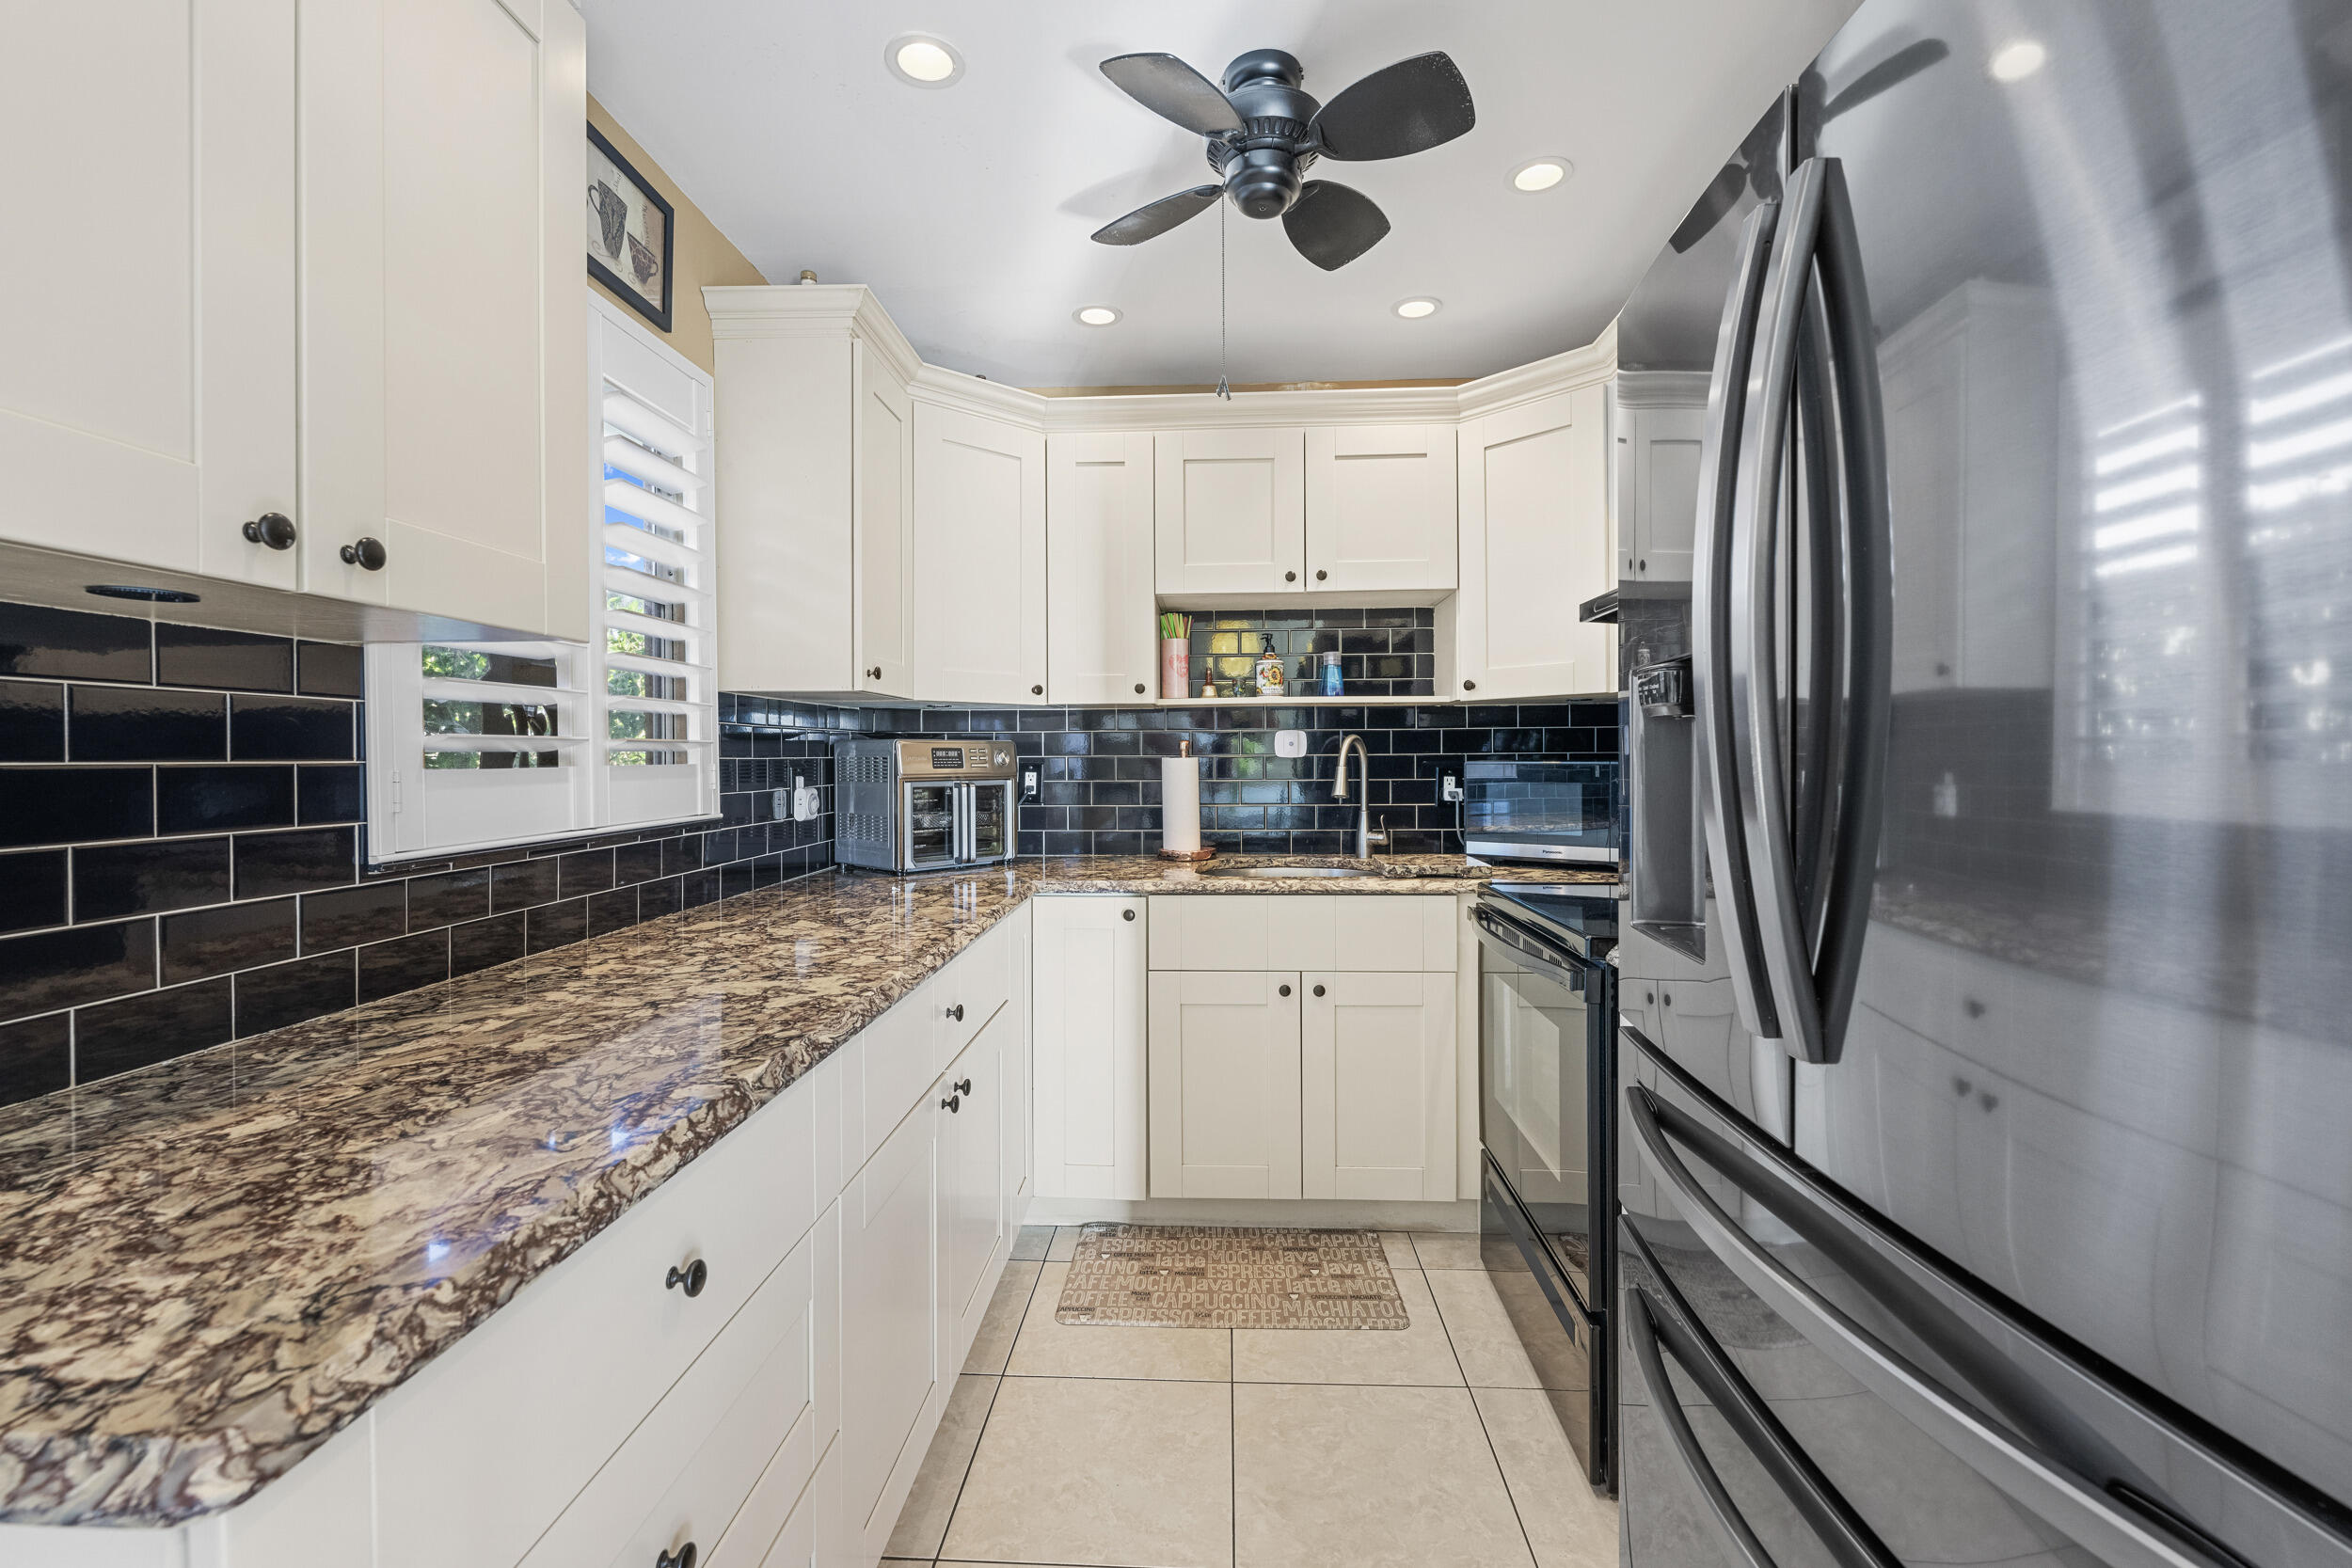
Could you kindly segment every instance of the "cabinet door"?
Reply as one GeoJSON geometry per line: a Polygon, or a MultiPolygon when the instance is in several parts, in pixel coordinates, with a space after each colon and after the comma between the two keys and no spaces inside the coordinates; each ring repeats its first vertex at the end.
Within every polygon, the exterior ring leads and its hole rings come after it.
{"type": "Polygon", "coordinates": [[[1305,991],[1301,1027],[1302,1191],[1307,1197],[1384,1200],[1450,1199],[1454,1196],[1455,1087],[1454,976],[1452,973],[1311,974],[1300,976],[1305,991]]]}
{"type": "Polygon", "coordinates": [[[853,587],[856,689],[888,695],[910,695],[914,670],[914,456],[913,404],[904,387],[874,350],[862,342],[856,345],[853,371],[853,587]]]}
{"type": "Polygon", "coordinates": [[[1452,591],[1456,586],[1456,434],[1453,425],[1311,427],[1305,432],[1307,585],[1312,592],[1452,591]]]}
{"type": "Polygon", "coordinates": [[[1592,386],[1468,422],[1461,430],[1461,584],[1457,598],[1458,669],[1463,692],[1479,700],[1597,693],[1615,689],[1613,626],[1578,622],[1579,604],[1608,590],[1613,580],[1605,503],[1606,469],[1601,387],[1592,386]]]}
{"type": "Polygon", "coordinates": [[[1282,594],[1305,591],[1304,441],[1298,428],[1165,431],[1154,437],[1156,590],[1160,594],[1282,594]]]}
{"type": "Polygon", "coordinates": [[[1049,700],[1054,703],[1121,703],[1154,694],[1157,647],[1154,636],[1152,438],[1147,432],[1120,435],[1057,435],[1048,439],[1046,610],[1049,700]]]}
{"type": "Polygon", "coordinates": [[[936,1167],[933,1117],[909,1116],[851,1180],[842,1199],[842,1481],[846,1528],[851,1540],[865,1543],[866,1561],[879,1557],[919,1465],[939,1409],[933,1226],[936,1167]]]}
{"type": "Polygon", "coordinates": [[[1151,1197],[1295,1197],[1301,1196],[1299,976],[1295,974],[1160,972],[1148,977],[1151,1197]]]}
{"type": "Polygon", "coordinates": [[[1030,702],[1044,695],[1046,631],[1044,606],[1046,535],[1045,441],[1041,434],[1006,422],[924,403],[914,407],[914,577],[916,685],[926,700],[1003,704],[1030,702]]]}
{"type": "Polygon", "coordinates": [[[959,1368],[979,1324],[1005,1245],[1009,1047],[1016,1020],[1009,1010],[999,1010],[948,1068],[932,1118],[938,1133],[941,1193],[938,1229],[939,1250],[941,1366],[959,1368]]]}
{"type": "Polygon", "coordinates": [[[1036,1046],[1035,1130],[1036,1191],[1042,1196],[1139,1200],[1146,1196],[1145,906],[1144,898],[1050,897],[1034,898],[1036,1046]]]}
{"type": "Polygon", "coordinates": [[[12,5],[0,14],[0,51],[17,63],[0,104],[0,129],[23,155],[9,172],[8,199],[22,230],[0,253],[0,538],[130,562],[294,587],[295,557],[243,539],[242,524],[270,511],[303,517],[295,495],[294,21],[291,8],[267,0],[145,0],[135,5],[12,5]]]}
{"type": "Polygon", "coordinates": [[[1704,436],[1705,408],[1635,405],[1620,408],[1616,447],[1619,542],[1617,547],[1619,577],[1634,580],[1686,581],[1692,580],[1700,460],[1704,436]]]}
{"type": "Polygon", "coordinates": [[[584,637],[591,519],[589,428],[578,400],[586,382],[579,260],[586,166],[583,23],[568,5],[508,7],[487,0],[303,0],[300,12],[303,297],[301,341],[302,572],[305,589],[522,630],[584,637]],[[373,572],[340,558],[363,536],[380,543],[384,564],[373,572]]]}

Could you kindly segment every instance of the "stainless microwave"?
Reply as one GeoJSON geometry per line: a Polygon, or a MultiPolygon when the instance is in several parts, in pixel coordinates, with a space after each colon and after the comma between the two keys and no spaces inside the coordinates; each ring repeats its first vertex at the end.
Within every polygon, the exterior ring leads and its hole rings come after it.
{"type": "Polygon", "coordinates": [[[845,864],[903,873],[942,869],[1010,860],[1015,848],[1015,752],[1010,740],[902,740],[858,738],[834,743],[836,860],[845,864]]]}
{"type": "Polygon", "coordinates": [[[1621,765],[1614,761],[1576,762],[1469,759],[1463,779],[1462,831],[1466,853],[1480,860],[1566,863],[1610,868],[1623,863],[1621,765]]]}

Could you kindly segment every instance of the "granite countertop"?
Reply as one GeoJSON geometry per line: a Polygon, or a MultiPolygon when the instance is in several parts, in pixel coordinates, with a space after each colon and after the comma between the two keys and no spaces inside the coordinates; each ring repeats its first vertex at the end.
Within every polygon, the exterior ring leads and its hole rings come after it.
{"type": "Polygon", "coordinates": [[[1147,857],[1068,858],[906,879],[828,872],[0,1112],[0,1523],[167,1525],[232,1506],[278,1476],[818,1063],[1029,895],[1039,893],[1449,894],[1487,876],[1565,882],[1613,881],[1610,872],[1487,871],[1453,857],[1398,856],[1377,877],[1278,881],[1211,878],[1147,857]]]}

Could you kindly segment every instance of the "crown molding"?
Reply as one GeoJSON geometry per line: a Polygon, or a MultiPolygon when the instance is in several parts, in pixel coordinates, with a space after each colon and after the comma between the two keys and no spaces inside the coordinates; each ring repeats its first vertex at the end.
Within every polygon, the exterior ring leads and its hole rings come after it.
{"type": "Polygon", "coordinates": [[[903,381],[912,382],[924,366],[918,353],[886,312],[871,290],[864,285],[799,284],[749,286],[705,286],[703,293],[715,341],[807,336],[847,335],[872,345],[903,381]]]}
{"type": "Polygon", "coordinates": [[[1629,407],[1698,406],[1706,404],[1709,390],[1711,372],[1701,371],[1619,371],[1614,381],[1614,394],[1618,405],[1629,407]]]}
{"type": "Polygon", "coordinates": [[[1455,389],[1458,395],[1457,417],[1465,420],[1498,413],[1540,398],[1607,381],[1616,372],[1616,327],[1613,320],[1592,343],[1470,382],[1455,389]]]}

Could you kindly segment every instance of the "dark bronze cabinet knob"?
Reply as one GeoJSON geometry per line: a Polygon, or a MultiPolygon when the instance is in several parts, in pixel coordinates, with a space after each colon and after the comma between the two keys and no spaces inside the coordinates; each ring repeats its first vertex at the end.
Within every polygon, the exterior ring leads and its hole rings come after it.
{"type": "Polygon", "coordinates": [[[683,1266],[672,1266],[665,1279],[665,1289],[682,1289],[685,1295],[691,1298],[699,1296],[707,1284],[708,1271],[705,1259],[697,1258],[683,1266]]]}
{"type": "Polygon", "coordinates": [[[1312,994],[1317,997],[1322,997],[1326,995],[1326,987],[1321,984],[1317,984],[1312,989],[1312,994]]]}
{"type": "Polygon", "coordinates": [[[1315,574],[1316,580],[1320,581],[1327,579],[1327,571],[1323,569],[1318,569],[1315,574]]]}
{"type": "Polygon", "coordinates": [[[1122,917],[1125,921],[1132,922],[1136,918],[1136,911],[1132,909],[1127,909],[1122,911],[1122,917]]]}
{"type": "Polygon", "coordinates": [[[953,1114],[960,1112],[961,1097],[957,1095],[952,1094],[940,1102],[943,1108],[953,1114]]]}
{"type": "Polygon", "coordinates": [[[1279,994],[1282,997],[1289,997],[1292,993],[1292,989],[1289,985],[1285,984],[1279,987],[1279,994]]]}
{"type": "Polygon", "coordinates": [[[371,572],[381,570],[387,562],[388,555],[385,546],[378,541],[371,537],[363,537],[355,543],[342,546],[339,555],[345,564],[357,565],[371,572]]]}
{"type": "Polygon", "coordinates": [[[964,1008],[962,1005],[959,1004],[945,1009],[945,1016],[952,1021],[960,1022],[963,1021],[964,1015],[964,1008]]]}
{"type": "Polygon", "coordinates": [[[666,1550],[658,1555],[656,1568],[695,1568],[698,1557],[696,1543],[688,1541],[675,1554],[666,1550]]]}
{"type": "Polygon", "coordinates": [[[1476,684],[1474,680],[1464,680],[1462,683],[1463,689],[1467,691],[1476,689],[1476,684]]]}
{"type": "Polygon", "coordinates": [[[1285,582],[1295,582],[1297,574],[1294,571],[1286,571],[1284,578],[1285,582]]]}
{"type": "Polygon", "coordinates": [[[292,520],[281,513],[270,512],[244,524],[241,531],[244,537],[250,542],[263,545],[272,549],[281,551],[292,547],[296,539],[296,529],[292,520]]]}
{"type": "Polygon", "coordinates": [[[966,1078],[954,1084],[952,1087],[959,1096],[971,1096],[973,1092],[972,1079],[966,1078]]]}
{"type": "Polygon", "coordinates": [[[876,666],[869,669],[866,673],[867,678],[878,680],[882,677],[882,667],[876,666]]]}
{"type": "Polygon", "coordinates": [[[1144,694],[1146,690],[1146,687],[1144,683],[1136,683],[1134,688],[1135,692],[1138,695],[1144,694]]]}

